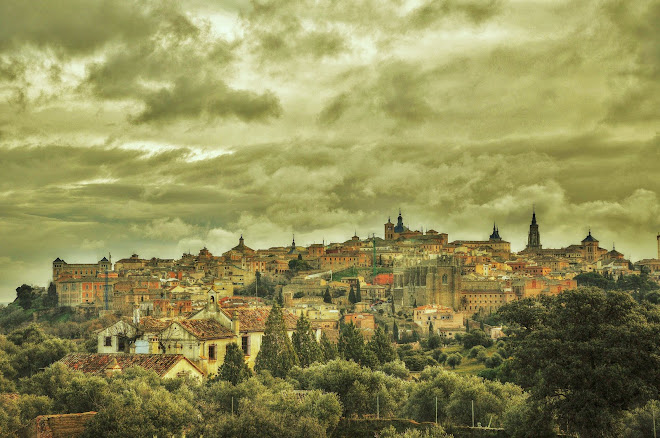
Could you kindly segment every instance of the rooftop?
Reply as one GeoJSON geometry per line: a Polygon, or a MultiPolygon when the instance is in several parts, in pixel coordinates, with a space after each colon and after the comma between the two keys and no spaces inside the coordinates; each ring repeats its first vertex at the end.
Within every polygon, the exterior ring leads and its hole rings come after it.
{"type": "Polygon", "coordinates": [[[152,370],[162,377],[181,360],[187,360],[183,355],[177,354],[112,354],[90,353],[70,353],[58,361],[71,369],[94,375],[102,375],[108,367],[115,360],[122,369],[138,366],[148,370],[152,370]]]}

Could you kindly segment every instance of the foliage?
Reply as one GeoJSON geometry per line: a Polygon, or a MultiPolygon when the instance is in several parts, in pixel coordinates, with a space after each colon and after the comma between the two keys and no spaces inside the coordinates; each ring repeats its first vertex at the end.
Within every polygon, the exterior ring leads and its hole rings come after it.
{"type": "Polygon", "coordinates": [[[379,371],[373,371],[369,368],[361,367],[357,363],[343,360],[337,360],[322,364],[315,364],[305,369],[297,367],[290,372],[289,378],[299,390],[320,390],[338,395],[343,407],[343,415],[347,417],[376,413],[377,397],[381,416],[394,415],[405,401],[407,397],[405,389],[407,385],[402,380],[379,371]]]}
{"type": "Polygon", "coordinates": [[[264,334],[260,350],[257,356],[255,366],[256,371],[268,370],[274,377],[285,377],[289,370],[294,366],[298,364],[298,359],[288,336],[281,308],[276,303],[271,309],[269,316],[266,322],[264,334]]]}
{"type": "Polygon", "coordinates": [[[400,360],[393,360],[395,361],[388,362],[381,365],[378,369],[388,375],[396,377],[400,379],[407,379],[410,374],[407,368],[405,363],[400,360]]]}
{"type": "Polygon", "coordinates": [[[373,336],[367,345],[367,348],[373,352],[379,364],[383,364],[394,360],[398,357],[389,337],[380,326],[376,330],[373,336]]]}
{"type": "Polygon", "coordinates": [[[223,363],[219,369],[218,378],[229,382],[234,385],[248,379],[252,374],[252,373],[245,361],[245,358],[242,349],[235,343],[230,343],[227,346],[223,363]]]}
{"type": "Polygon", "coordinates": [[[569,424],[570,429],[584,436],[615,436],[624,410],[634,408],[657,396],[660,385],[660,374],[648,371],[660,369],[660,313],[657,307],[637,304],[627,293],[612,291],[605,292],[595,288],[580,288],[564,292],[556,297],[545,297],[537,301],[528,299],[507,304],[499,310],[503,318],[510,323],[511,331],[508,342],[513,357],[510,364],[515,380],[530,390],[530,400],[536,407],[557,417],[559,424],[569,424]]]}
{"type": "Polygon", "coordinates": [[[454,369],[462,362],[462,357],[463,356],[458,353],[454,353],[450,355],[449,355],[446,360],[446,364],[450,366],[453,370],[454,369]]]}
{"type": "Polygon", "coordinates": [[[339,354],[336,344],[330,341],[325,332],[322,332],[321,336],[320,345],[323,354],[323,358],[325,362],[336,359],[339,354]]]}
{"type": "Polygon", "coordinates": [[[498,353],[494,353],[492,356],[488,357],[484,360],[485,366],[488,368],[495,368],[502,364],[503,362],[503,358],[498,353]]]}
{"type": "Polygon", "coordinates": [[[357,328],[352,322],[342,326],[338,342],[338,351],[343,359],[355,362],[360,363],[364,360],[365,350],[364,338],[359,328],[357,328]]]}
{"type": "Polygon", "coordinates": [[[407,429],[401,433],[397,432],[393,425],[387,428],[382,430],[378,436],[381,438],[451,438],[452,436],[447,434],[441,426],[435,425],[425,430],[413,429],[407,429]]]}
{"type": "Polygon", "coordinates": [[[308,391],[303,394],[295,394],[290,383],[269,377],[265,372],[235,386],[223,381],[217,381],[199,388],[196,394],[198,407],[204,421],[196,425],[191,435],[252,437],[263,436],[282,436],[286,433],[293,436],[326,436],[326,431],[335,427],[341,414],[341,406],[337,396],[316,390],[308,391]]]}
{"type": "Polygon", "coordinates": [[[351,284],[349,293],[348,298],[349,303],[354,304],[358,301],[356,296],[355,291],[352,285],[351,284]]]}
{"type": "Polygon", "coordinates": [[[328,287],[327,286],[323,295],[323,299],[324,303],[332,304],[332,297],[330,293],[330,291],[328,287]]]}
{"type": "Polygon", "coordinates": [[[412,389],[403,411],[405,416],[419,422],[428,421],[435,421],[437,398],[437,408],[438,422],[459,425],[471,425],[472,400],[474,401],[475,421],[484,424],[491,422],[491,426],[500,426],[503,419],[508,411],[525,401],[522,389],[512,384],[504,384],[497,382],[488,382],[474,376],[462,376],[438,367],[429,367],[421,373],[419,382],[412,389]]]}
{"type": "Polygon", "coordinates": [[[46,296],[43,299],[43,306],[53,308],[57,307],[58,301],[58,297],[56,289],[56,285],[52,282],[50,282],[48,287],[46,296]]]}
{"type": "Polygon", "coordinates": [[[470,349],[475,346],[480,345],[486,347],[490,347],[493,343],[492,339],[482,330],[476,329],[469,332],[462,336],[461,341],[465,349],[470,349]]]}
{"type": "Polygon", "coordinates": [[[476,345],[469,350],[467,357],[470,358],[476,358],[478,354],[482,351],[485,351],[486,348],[482,345],[476,345]]]}
{"type": "Polygon", "coordinates": [[[38,295],[32,286],[24,284],[16,288],[16,293],[17,297],[16,300],[19,306],[26,310],[31,308],[33,301],[38,295]]]}
{"type": "Polygon", "coordinates": [[[306,367],[315,362],[323,361],[324,357],[320,346],[316,339],[315,333],[312,329],[309,321],[303,314],[297,319],[296,329],[292,335],[292,344],[298,358],[300,366],[306,367]]]}
{"type": "Polygon", "coordinates": [[[149,372],[139,368],[130,368],[110,379],[109,390],[109,397],[102,409],[88,422],[82,437],[120,437],[133,436],[137,437],[158,436],[170,436],[180,434],[189,427],[192,419],[196,418],[196,412],[192,402],[192,394],[183,387],[175,392],[168,391],[163,382],[154,372],[149,372]]]}
{"type": "Polygon", "coordinates": [[[650,433],[654,430],[654,426],[653,422],[655,421],[655,430],[660,429],[660,402],[657,400],[652,400],[643,406],[626,413],[623,423],[623,427],[621,432],[622,436],[633,438],[642,438],[650,436],[650,433]]]}

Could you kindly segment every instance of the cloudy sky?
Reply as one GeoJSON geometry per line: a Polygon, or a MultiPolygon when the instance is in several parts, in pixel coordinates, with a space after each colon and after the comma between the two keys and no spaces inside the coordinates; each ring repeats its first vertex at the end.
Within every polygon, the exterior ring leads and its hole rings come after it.
{"type": "Polygon", "coordinates": [[[289,244],[293,232],[299,245],[382,232],[382,224],[400,208],[410,229],[433,228],[455,239],[486,239],[495,220],[516,251],[524,247],[532,206],[536,204],[543,246],[556,247],[581,241],[590,227],[605,248],[615,247],[633,260],[656,256],[656,234],[660,229],[660,25],[660,1],[642,0],[271,0],[200,0],[120,2],[107,0],[0,0],[0,301],[10,300],[20,283],[47,284],[52,260],[60,256],[68,262],[94,262],[111,251],[114,260],[131,255],[171,257],[206,246],[217,255],[235,244],[241,232],[252,248],[289,244]]]}

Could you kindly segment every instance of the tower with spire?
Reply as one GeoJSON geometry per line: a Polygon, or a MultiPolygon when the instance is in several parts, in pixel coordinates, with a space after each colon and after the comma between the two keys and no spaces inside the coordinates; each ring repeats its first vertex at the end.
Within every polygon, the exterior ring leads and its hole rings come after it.
{"type": "Polygon", "coordinates": [[[493,231],[491,235],[489,237],[489,241],[493,242],[497,242],[502,241],[502,239],[499,234],[499,230],[495,223],[493,225],[493,231]]]}
{"type": "Polygon", "coordinates": [[[535,212],[535,208],[533,208],[533,214],[532,219],[529,230],[528,237],[528,242],[526,248],[528,250],[539,250],[543,248],[540,241],[540,237],[538,225],[536,219],[535,212]]]}

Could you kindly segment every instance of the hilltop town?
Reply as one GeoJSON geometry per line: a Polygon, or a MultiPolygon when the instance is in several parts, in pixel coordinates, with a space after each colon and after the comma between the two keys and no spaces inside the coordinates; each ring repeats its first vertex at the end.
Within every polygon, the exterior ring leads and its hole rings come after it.
{"type": "Polygon", "coordinates": [[[660,259],[643,260],[634,264],[615,249],[604,249],[591,231],[580,242],[563,248],[543,248],[536,213],[532,213],[526,249],[518,253],[511,253],[511,244],[502,237],[496,223],[486,240],[450,240],[447,233],[408,229],[400,211],[395,225],[390,219],[384,224],[384,238],[373,236],[362,239],[356,234],[344,242],[298,246],[293,238],[290,246],[253,250],[240,235],[236,246],[217,256],[204,247],[197,254],[185,253],[180,259],[142,258],[136,254],[113,262],[105,257],[95,263],[69,263],[58,258],[53,261],[53,282],[57,295],[57,305],[88,315],[113,314],[124,318],[98,333],[98,353],[157,354],[183,354],[200,373],[207,376],[217,374],[229,342],[240,345],[248,365],[253,368],[261,343],[271,303],[278,302],[285,308],[284,314],[289,336],[293,333],[297,317],[303,315],[310,321],[319,341],[324,334],[331,341],[337,341],[341,324],[352,322],[369,340],[379,325],[397,325],[396,338],[435,334],[448,340],[469,330],[470,319],[481,319],[481,326],[493,340],[503,335],[500,327],[482,323],[503,305],[525,298],[555,295],[578,286],[577,276],[595,272],[612,281],[643,271],[657,281],[660,275],[660,259]]]}

